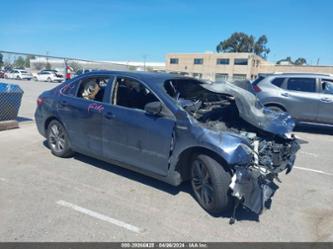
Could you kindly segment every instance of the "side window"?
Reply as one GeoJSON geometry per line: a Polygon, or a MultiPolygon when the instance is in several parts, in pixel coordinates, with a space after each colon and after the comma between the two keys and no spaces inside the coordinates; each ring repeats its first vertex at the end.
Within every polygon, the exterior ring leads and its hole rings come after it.
{"type": "Polygon", "coordinates": [[[279,87],[281,87],[285,79],[286,78],[276,78],[272,80],[271,83],[276,86],[279,87]]]}
{"type": "Polygon", "coordinates": [[[322,89],[325,94],[333,94],[333,80],[331,79],[322,79],[321,81],[322,89]]]}
{"type": "Polygon", "coordinates": [[[288,79],[287,88],[289,90],[305,92],[316,92],[316,79],[314,78],[290,78],[288,79]]]}
{"type": "Polygon", "coordinates": [[[91,78],[86,78],[82,79],[79,83],[79,89],[77,93],[77,97],[85,99],[94,101],[103,102],[104,95],[107,84],[110,78],[108,77],[89,77],[91,78]]]}
{"type": "Polygon", "coordinates": [[[131,108],[144,110],[145,105],[152,102],[160,102],[155,95],[141,83],[138,81],[130,78],[124,77],[117,77],[117,79],[114,88],[112,99],[112,104],[131,108]]]}

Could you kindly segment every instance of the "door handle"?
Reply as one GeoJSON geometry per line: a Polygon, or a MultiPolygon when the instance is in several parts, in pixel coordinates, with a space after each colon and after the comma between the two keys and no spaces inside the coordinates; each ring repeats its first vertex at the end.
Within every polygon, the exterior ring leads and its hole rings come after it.
{"type": "Polygon", "coordinates": [[[289,94],[287,93],[282,93],[281,95],[285,97],[289,97],[289,94]]]}
{"type": "Polygon", "coordinates": [[[321,98],[320,101],[326,103],[332,103],[333,101],[333,100],[332,100],[328,98],[321,98]]]}
{"type": "Polygon", "coordinates": [[[115,116],[112,112],[108,112],[103,116],[107,119],[111,119],[115,118],[115,116]]]}

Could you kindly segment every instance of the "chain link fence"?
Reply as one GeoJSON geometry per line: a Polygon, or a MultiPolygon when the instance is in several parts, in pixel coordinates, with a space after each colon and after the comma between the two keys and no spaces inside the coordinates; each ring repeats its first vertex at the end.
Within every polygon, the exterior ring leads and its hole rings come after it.
{"type": "Polygon", "coordinates": [[[3,121],[16,120],[21,103],[21,100],[23,95],[23,91],[18,85],[10,84],[0,83],[0,122],[3,121]]]}

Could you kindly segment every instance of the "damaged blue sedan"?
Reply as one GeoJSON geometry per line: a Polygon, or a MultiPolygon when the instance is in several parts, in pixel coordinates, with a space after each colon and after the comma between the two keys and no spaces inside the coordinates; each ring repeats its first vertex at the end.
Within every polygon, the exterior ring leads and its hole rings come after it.
{"type": "Polygon", "coordinates": [[[291,133],[295,125],[291,117],[284,113],[276,113],[265,109],[251,92],[247,91],[243,84],[212,84],[192,78],[169,74],[137,72],[98,71],[82,75],[41,94],[38,99],[35,119],[39,131],[47,140],[52,153],[59,157],[69,157],[78,152],[123,167],[142,173],[176,186],[190,180],[194,196],[202,207],[210,213],[215,215],[233,208],[232,222],[237,206],[241,205],[259,215],[265,207],[269,207],[272,196],[278,187],[275,182],[279,181],[278,174],[284,171],[291,172],[299,146],[296,139],[291,133]]]}

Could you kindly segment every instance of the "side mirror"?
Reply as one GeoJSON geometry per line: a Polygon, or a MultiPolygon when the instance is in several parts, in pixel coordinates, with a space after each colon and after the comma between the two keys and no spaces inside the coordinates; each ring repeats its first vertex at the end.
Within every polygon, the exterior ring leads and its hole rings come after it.
{"type": "Polygon", "coordinates": [[[150,102],[145,105],[144,109],[148,114],[155,115],[159,115],[161,113],[162,109],[162,104],[159,102],[150,102]]]}

